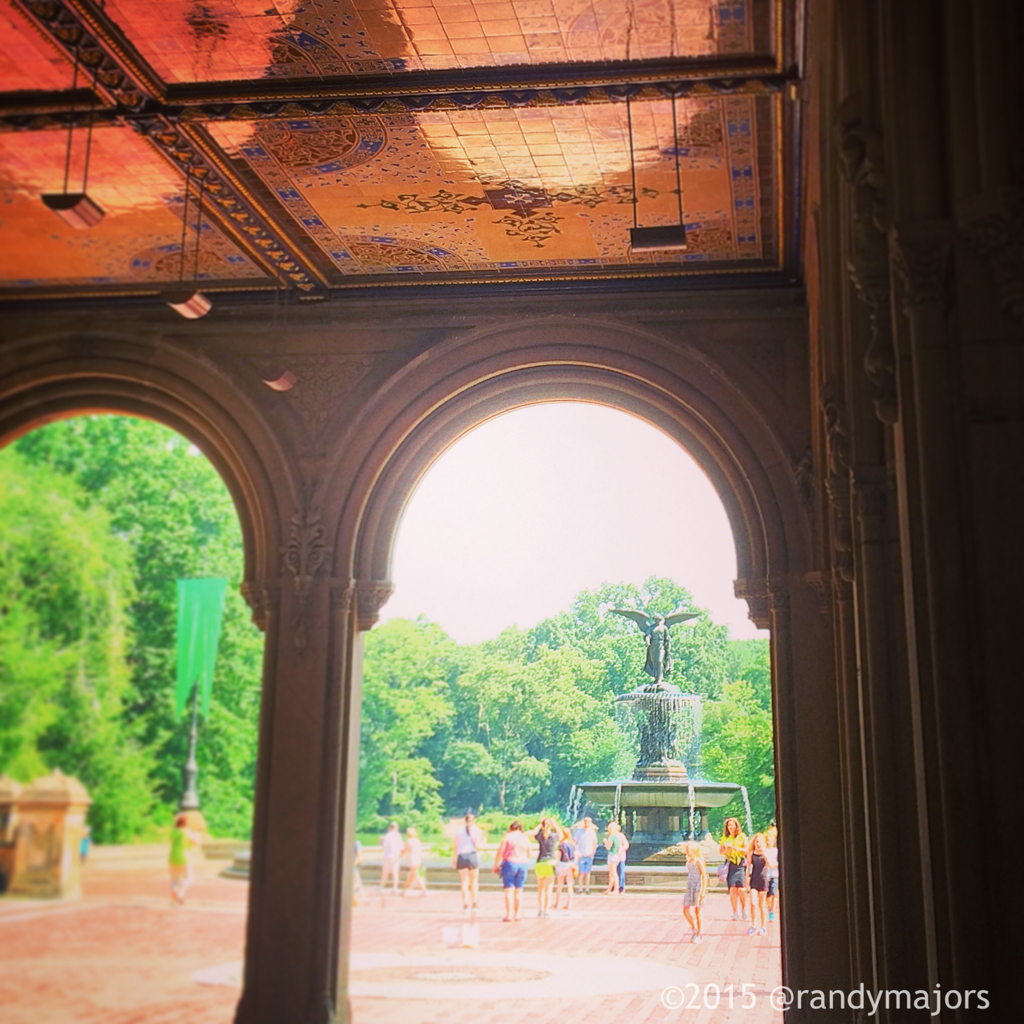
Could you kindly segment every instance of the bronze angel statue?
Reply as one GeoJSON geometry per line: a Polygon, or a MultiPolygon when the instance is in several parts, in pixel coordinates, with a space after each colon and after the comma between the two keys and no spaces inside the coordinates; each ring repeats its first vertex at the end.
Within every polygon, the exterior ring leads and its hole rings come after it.
{"type": "Polygon", "coordinates": [[[699,613],[680,611],[664,616],[659,613],[650,613],[635,609],[626,609],[607,607],[605,612],[623,616],[632,620],[638,625],[644,635],[647,649],[644,671],[654,679],[653,685],[649,684],[645,689],[662,690],[669,688],[665,681],[672,669],[670,627],[678,623],[697,618],[699,613]]]}

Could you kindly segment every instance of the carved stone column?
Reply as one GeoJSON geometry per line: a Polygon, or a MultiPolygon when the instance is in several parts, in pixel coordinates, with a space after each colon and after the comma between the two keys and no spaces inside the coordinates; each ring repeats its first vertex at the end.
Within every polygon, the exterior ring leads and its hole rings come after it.
{"type": "MultiPolygon", "coordinates": [[[[846,903],[835,900],[827,882],[815,868],[821,854],[812,835],[798,826],[812,806],[820,819],[817,827],[833,836],[843,835],[843,803],[841,777],[835,753],[840,741],[834,685],[822,675],[822,666],[829,665],[832,642],[831,618],[821,614],[817,587],[800,576],[771,576],[768,583],[773,685],[787,687],[787,700],[778,700],[775,725],[777,758],[788,766],[788,772],[776,778],[781,853],[791,887],[789,900],[784,904],[783,957],[786,968],[786,984],[793,988],[846,988],[853,979],[850,961],[834,952],[848,948],[849,923],[846,903]]],[[[812,1022],[815,1015],[806,1008],[788,1010],[787,1020],[812,1022]]]]}
{"type": "Polygon", "coordinates": [[[926,774],[930,868],[935,876],[938,980],[947,988],[973,988],[987,984],[993,953],[987,950],[985,934],[969,945],[955,940],[971,928],[973,897],[956,882],[963,834],[980,834],[986,828],[977,794],[983,791],[985,774],[978,759],[983,746],[976,716],[981,712],[971,695],[983,690],[976,659],[972,656],[973,610],[968,599],[971,587],[969,535],[961,501],[969,483],[958,436],[963,417],[959,346],[947,320],[950,259],[954,237],[952,225],[943,221],[900,226],[889,236],[894,266],[902,284],[904,313],[907,317],[914,412],[913,449],[902,453],[904,476],[919,492],[906,498],[910,506],[922,509],[919,537],[904,536],[903,545],[914,557],[905,560],[907,585],[923,600],[912,603],[914,621],[907,626],[911,637],[928,648],[928,675],[911,680],[911,689],[921,700],[922,744],[919,759],[926,774]]]}
{"type": "Polygon", "coordinates": [[[337,582],[327,577],[330,551],[321,514],[304,500],[294,514],[281,553],[281,580],[249,585],[245,590],[266,633],[259,767],[255,798],[250,897],[243,994],[235,1017],[239,1024],[275,1024],[282,1021],[333,1024],[345,1015],[338,1005],[339,929],[343,876],[341,848],[350,834],[341,823],[348,809],[343,792],[343,758],[349,750],[340,681],[351,654],[348,604],[338,613],[337,582]]]}

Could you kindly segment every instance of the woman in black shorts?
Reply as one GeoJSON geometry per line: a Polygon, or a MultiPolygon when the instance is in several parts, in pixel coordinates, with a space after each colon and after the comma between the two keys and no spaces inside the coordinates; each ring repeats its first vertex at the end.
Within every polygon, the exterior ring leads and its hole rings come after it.
{"type": "Polygon", "coordinates": [[[766,842],[764,834],[758,833],[753,837],[746,863],[749,874],[749,884],[751,900],[751,925],[748,929],[748,935],[758,934],[763,935],[767,934],[766,903],[766,894],[768,887],[769,864],[766,855],[766,842]],[[760,913],[760,927],[756,924],[760,913]]]}
{"type": "Polygon", "coordinates": [[[475,910],[478,905],[479,871],[479,852],[484,842],[483,833],[475,823],[475,816],[471,813],[466,813],[464,820],[464,824],[456,833],[452,857],[452,865],[458,870],[463,907],[463,911],[475,910]]]}

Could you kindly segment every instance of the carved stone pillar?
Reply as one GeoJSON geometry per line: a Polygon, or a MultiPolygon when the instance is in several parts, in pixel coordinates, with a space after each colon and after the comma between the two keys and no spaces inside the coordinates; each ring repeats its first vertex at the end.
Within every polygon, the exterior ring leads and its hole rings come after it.
{"type": "MultiPolygon", "coordinates": [[[[987,950],[985,934],[970,944],[955,941],[971,927],[974,897],[956,882],[963,834],[980,834],[986,827],[977,793],[983,792],[985,774],[978,760],[983,747],[976,717],[981,711],[971,694],[983,692],[978,663],[973,656],[974,610],[968,599],[971,589],[971,560],[962,497],[969,485],[958,435],[963,416],[959,346],[947,321],[949,266],[954,234],[948,221],[898,226],[889,237],[894,266],[903,286],[903,310],[907,318],[914,411],[913,449],[902,453],[904,479],[919,490],[906,498],[908,505],[922,510],[918,537],[904,536],[906,583],[918,597],[912,604],[914,621],[907,627],[916,644],[928,645],[928,673],[910,681],[921,702],[922,750],[917,752],[927,789],[930,870],[934,872],[936,955],[939,980],[945,988],[975,988],[986,985],[993,954],[987,950]]],[[[912,672],[921,661],[912,659],[912,672]]]]}
{"type": "MultiPolygon", "coordinates": [[[[920,924],[923,883],[921,874],[918,835],[906,824],[915,819],[914,759],[904,739],[911,730],[899,587],[899,565],[891,550],[894,490],[885,467],[857,467],[853,488],[856,517],[856,578],[854,616],[857,633],[857,690],[859,722],[863,748],[864,866],[870,902],[871,932],[871,976],[877,988],[926,987],[928,972],[920,924]]],[[[880,1020],[890,1020],[882,1010],[880,1020]]]]}
{"type": "MultiPolygon", "coordinates": [[[[281,554],[281,580],[249,585],[244,590],[266,632],[259,766],[255,798],[250,897],[243,994],[235,1017],[239,1024],[268,1024],[291,1020],[308,1024],[333,1024],[345,1016],[338,1004],[341,908],[344,876],[342,849],[351,833],[343,826],[349,807],[343,786],[349,748],[348,710],[340,684],[352,655],[351,602],[338,597],[339,583],[327,576],[330,553],[320,515],[304,502],[294,515],[281,554]]],[[[340,581],[341,594],[350,589],[349,581],[340,581]]]]}
{"type": "MultiPolygon", "coordinates": [[[[786,968],[786,984],[793,988],[844,988],[850,986],[853,976],[850,963],[834,951],[848,948],[849,923],[846,903],[836,901],[827,882],[815,868],[821,856],[813,835],[798,825],[812,806],[820,819],[816,828],[835,836],[843,835],[843,803],[841,778],[835,752],[840,739],[834,685],[822,675],[822,665],[829,665],[832,641],[831,619],[820,612],[817,587],[800,576],[771,577],[768,582],[773,686],[787,689],[786,699],[776,701],[776,756],[789,770],[776,778],[781,850],[791,895],[784,906],[783,957],[786,968]]],[[[815,1015],[807,1009],[790,1008],[786,1017],[794,1022],[813,1021],[815,1015]]]]}

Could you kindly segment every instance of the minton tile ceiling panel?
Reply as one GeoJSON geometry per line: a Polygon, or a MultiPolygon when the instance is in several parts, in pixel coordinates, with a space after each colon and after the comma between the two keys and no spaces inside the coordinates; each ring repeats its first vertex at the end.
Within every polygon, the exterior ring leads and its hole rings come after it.
{"type": "Polygon", "coordinates": [[[680,156],[683,207],[689,242],[687,251],[630,254],[629,231],[633,224],[633,191],[626,103],[534,108],[498,108],[208,124],[209,132],[255,189],[285,207],[339,282],[424,275],[437,279],[485,279],[504,276],[553,276],[777,267],[779,260],[772,143],[777,98],[736,95],[677,100],[675,136],[671,100],[634,101],[631,105],[636,169],[637,218],[642,227],[678,223],[675,152],[680,156]]]}
{"type": "MultiPolygon", "coordinates": [[[[46,286],[162,285],[177,282],[181,265],[183,222],[183,177],[130,128],[100,128],[93,135],[88,194],[106,211],[102,221],[85,231],[69,227],[40,201],[40,194],[62,191],[67,135],[63,130],[0,135],[0,288],[16,289],[46,286]]],[[[198,268],[199,280],[223,282],[266,280],[265,273],[204,217],[198,268]]],[[[191,281],[195,265],[197,206],[193,201],[187,215],[185,277],[191,281]]],[[[69,189],[76,192],[81,185],[84,132],[76,134],[69,189]]]]}
{"type": "Polygon", "coordinates": [[[27,17],[11,4],[3,4],[0,8],[0,92],[63,90],[72,88],[73,66],[51,41],[29,21],[27,17]]]}
{"type": "Polygon", "coordinates": [[[104,11],[118,24],[156,73],[168,83],[372,75],[428,70],[746,54],[772,50],[766,30],[755,31],[755,10],[766,27],[770,0],[203,0],[107,0],[104,11]]]}

